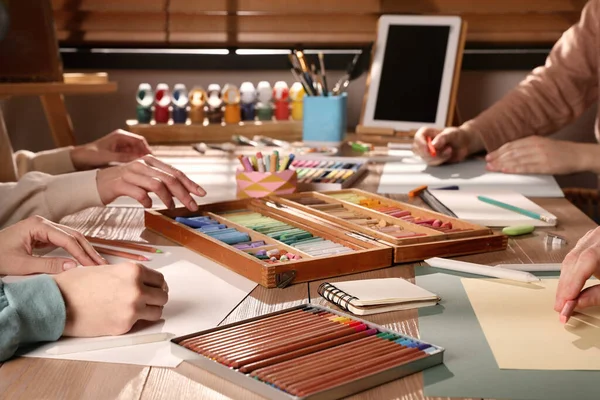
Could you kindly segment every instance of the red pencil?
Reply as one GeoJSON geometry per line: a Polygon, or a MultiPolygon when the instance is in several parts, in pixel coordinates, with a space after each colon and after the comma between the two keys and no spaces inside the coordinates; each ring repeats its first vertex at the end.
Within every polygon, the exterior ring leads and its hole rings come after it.
{"type": "Polygon", "coordinates": [[[437,152],[435,147],[432,144],[432,139],[431,137],[427,137],[427,145],[429,153],[432,157],[436,157],[437,156],[437,152]]]}
{"type": "Polygon", "coordinates": [[[144,256],[122,251],[110,249],[98,246],[93,246],[96,251],[101,254],[113,255],[119,257],[126,258],[139,261],[150,261],[150,259],[144,256]]]}

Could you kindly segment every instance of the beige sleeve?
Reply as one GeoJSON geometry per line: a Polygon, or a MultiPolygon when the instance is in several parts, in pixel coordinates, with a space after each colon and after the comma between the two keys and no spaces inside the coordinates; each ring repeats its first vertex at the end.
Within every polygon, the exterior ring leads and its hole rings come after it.
{"type": "Polygon", "coordinates": [[[72,147],[67,147],[34,153],[26,150],[17,151],[14,156],[17,169],[17,173],[19,178],[31,171],[38,171],[53,175],[58,175],[75,171],[70,154],[72,147]]]}
{"type": "Polygon", "coordinates": [[[97,189],[96,178],[97,170],[79,172],[55,176],[50,175],[39,172],[31,172],[23,176],[18,182],[0,183],[0,228],[17,222],[32,215],[38,215],[57,222],[63,217],[89,207],[96,206],[103,206],[97,189]]]}
{"type": "Polygon", "coordinates": [[[508,142],[531,135],[549,135],[575,119],[598,99],[598,62],[600,55],[600,46],[598,33],[600,22],[600,0],[591,0],[584,9],[580,21],[565,32],[553,48],[544,66],[534,69],[530,75],[505,97],[474,119],[466,122],[460,128],[480,135],[488,152],[493,151],[508,142]]]}

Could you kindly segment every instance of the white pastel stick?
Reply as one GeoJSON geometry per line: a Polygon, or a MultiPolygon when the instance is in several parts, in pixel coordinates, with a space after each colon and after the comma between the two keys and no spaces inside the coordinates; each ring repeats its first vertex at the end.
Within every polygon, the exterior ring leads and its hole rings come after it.
{"type": "Polygon", "coordinates": [[[173,333],[153,333],[151,334],[144,334],[132,336],[118,337],[101,340],[93,340],[82,343],[61,345],[59,344],[47,350],[46,353],[50,355],[59,355],[83,352],[121,347],[158,342],[168,340],[175,336],[173,333]]]}
{"type": "Polygon", "coordinates": [[[541,272],[546,272],[561,271],[561,263],[533,263],[531,264],[499,264],[495,266],[506,269],[522,271],[541,272]]]}
{"type": "Polygon", "coordinates": [[[464,262],[460,261],[435,257],[434,258],[423,260],[429,265],[433,267],[456,271],[505,279],[529,283],[534,282],[538,282],[541,280],[528,272],[506,269],[473,263],[464,262]]]}

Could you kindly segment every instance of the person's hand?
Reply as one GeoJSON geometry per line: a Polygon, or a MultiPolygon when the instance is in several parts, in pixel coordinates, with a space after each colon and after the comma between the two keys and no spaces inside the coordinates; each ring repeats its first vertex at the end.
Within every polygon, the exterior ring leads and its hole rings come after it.
{"type": "Polygon", "coordinates": [[[25,275],[37,273],[57,274],[76,267],[76,263],[73,259],[58,257],[38,257],[32,255],[34,249],[48,245],[52,245],[64,248],[68,252],[82,265],[91,266],[102,264],[106,264],[106,260],[98,254],[82,234],[70,228],[57,224],[38,216],[32,216],[0,231],[0,248],[2,252],[0,259],[0,274],[11,275],[25,275]]]}
{"type": "Polygon", "coordinates": [[[119,335],[128,332],[138,320],[156,321],[161,319],[163,307],[168,302],[168,288],[163,276],[160,272],[148,268],[140,264],[130,263],[100,266],[92,268],[78,268],[67,271],[54,277],[65,303],[67,318],[63,335],[83,337],[111,335],[119,335]]]}
{"type": "Polygon", "coordinates": [[[582,171],[586,168],[584,163],[587,159],[584,154],[590,145],[566,141],[554,140],[549,138],[537,136],[531,136],[505,144],[486,156],[487,170],[498,172],[516,174],[567,174],[582,171]]]}
{"type": "Polygon", "coordinates": [[[447,162],[452,163],[463,161],[469,155],[484,149],[483,144],[479,136],[454,127],[450,127],[442,130],[434,128],[421,128],[416,132],[413,143],[413,152],[425,160],[427,164],[433,166],[442,164],[447,162]],[[429,151],[427,142],[428,138],[432,138],[431,143],[436,150],[436,156],[432,156],[429,151]]]}
{"type": "Polygon", "coordinates": [[[579,240],[574,249],[569,252],[562,264],[560,277],[555,301],[554,310],[561,314],[561,320],[565,323],[574,308],[583,308],[600,305],[600,285],[591,286],[583,290],[582,289],[588,279],[593,275],[600,280],[600,227],[590,231],[579,240]],[[565,316],[561,313],[567,304],[568,309],[565,316]]]}
{"type": "Polygon", "coordinates": [[[141,136],[119,129],[95,141],[84,145],[74,147],[71,151],[71,159],[76,170],[85,170],[105,166],[112,162],[127,163],[148,154],[152,154],[151,150],[145,138],[141,136]]]}
{"type": "Polygon", "coordinates": [[[148,195],[148,191],[155,193],[167,207],[171,208],[175,206],[173,196],[177,199],[191,211],[198,211],[198,206],[195,200],[191,197],[190,193],[200,196],[206,196],[205,190],[191,180],[179,170],[159,160],[153,156],[147,155],[142,158],[124,165],[99,170],[97,176],[97,186],[102,202],[106,205],[121,196],[130,196],[148,208],[152,207],[152,201],[148,195]]]}

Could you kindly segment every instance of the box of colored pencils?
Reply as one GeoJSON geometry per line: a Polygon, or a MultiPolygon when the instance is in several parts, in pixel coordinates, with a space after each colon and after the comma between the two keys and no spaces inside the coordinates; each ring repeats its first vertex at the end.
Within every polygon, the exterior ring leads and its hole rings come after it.
{"type": "Polygon", "coordinates": [[[296,307],[212,329],[172,339],[172,351],[174,355],[269,399],[332,399],[345,397],[428,368],[443,363],[443,348],[390,330],[363,320],[320,306],[305,304],[296,307]]]}
{"type": "Polygon", "coordinates": [[[310,192],[199,205],[199,211],[193,213],[184,208],[145,211],[145,227],[195,251],[268,288],[283,287],[287,285],[389,267],[395,263],[418,261],[428,258],[480,253],[506,249],[507,236],[495,233],[490,229],[405,203],[355,189],[347,189],[333,192],[310,192]]]}
{"type": "Polygon", "coordinates": [[[295,159],[292,163],[292,167],[296,170],[298,178],[298,191],[311,191],[338,190],[347,188],[354,184],[356,181],[368,171],[368,165],[365,159],[355,159],[336,157],[308,159],[305,158],[295,159]]]}
{"type": "Polygon", "coordinates": [[[258,198],[273,195],[281,195],[294,193],[297,188],[297,176],[296,171],[289,168],[294,159],[294,155],[292,154],[281,157],[276,150],[270,155],[259,152],[249,157],[241,155],[237,156],[243,168],[236,173],[237,198],[258,198]]]}

